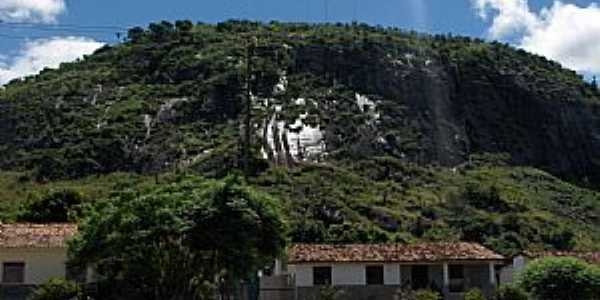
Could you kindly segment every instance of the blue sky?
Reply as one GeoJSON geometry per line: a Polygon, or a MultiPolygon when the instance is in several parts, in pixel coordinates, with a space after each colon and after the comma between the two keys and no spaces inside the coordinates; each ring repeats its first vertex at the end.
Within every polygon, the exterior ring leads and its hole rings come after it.
{"type": "Polygon", "coordinates": [[[596,61],[594,52],[600,49],[600,30],[600,9],[590,0],[564,0],[558,4],[556,0],[168,0],[0,0],[0,20],[11,24],[0,23],[0,84],[11,78],[34,72],[45,64],[52,67],[61,61],[75,59],[99,46],[99,42],[116,43],[115,29],[102,28],[98,33],[72,26],[109,26],[128,27],[136,25],[144,26],[153,21],[185,19],[212,23],[234,18],[238,19],[321,22],[350,22],[354,19],[374,25],[392,26],[432,33],[452,33],[507,41],[531,51],[548,56],[584,73],[600,73],[600,58],[596,61]],[[32,51],[38,56],[44,56],[46,52],[53,53],[50,58],[32,57],[32,51]],[[569,43],[574,47],[565,47],[564,43],[569,43]],[[35,61],[35,65],[28,65],[28,61],[35,61]],[[574,28],[585,28],[574,32],[574,28]]]}

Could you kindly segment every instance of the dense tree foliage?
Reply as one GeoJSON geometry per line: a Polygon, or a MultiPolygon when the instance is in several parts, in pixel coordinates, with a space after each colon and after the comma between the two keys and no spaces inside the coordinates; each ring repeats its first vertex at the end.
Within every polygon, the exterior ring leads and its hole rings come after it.
{"type": "Polygon", "coordinates": [[[41,196],[36,196],[28,203],[24,207],[17,217],[17,221],[23,222],[42,223],[62,223],[73,222],[77,217],[82,205],[85,201],[85,196],[81,193],[73,190],[65,189],[66,190],[51,191],[41,196]]]}
{"type": "Polygon", "coordinates": [[[79,236],[72,244],[69,250],[70,264],[74,266],[94,266],[102,279],[101,286],[110,287],[109,291],[118,294],[111,296],[121,299],[208,299],[218,292],[225,293],[241,280],[251,278],[256,271],[270,263],[282,250],[285,244],[285,228],[275,201],[265,194],[257,192],[244,185],[237,178],[231,177],[221,181],[207,181],[196,178],[185,178],[160,188],[143,193],[127,192],[116,195],[108,201],[100,202],[88,211],[82,223],[79,236]]]}
{"type": "Polygon", "coordinates": [[[525,290],[529,292],[539,300],[596,300],[600,294],[600,267],[588,264],[575,258],[545,258],[531,262],[520,276],[521,284],[525,290]]]}

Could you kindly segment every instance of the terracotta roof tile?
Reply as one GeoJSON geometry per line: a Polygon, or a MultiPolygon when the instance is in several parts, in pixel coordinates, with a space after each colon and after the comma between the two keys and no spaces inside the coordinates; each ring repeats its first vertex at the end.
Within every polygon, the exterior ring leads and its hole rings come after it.
{"type": "Polygon", "coordinates": [[[74,236],[77,232],[77,225],[73,224],[40,224],[18,223],[16,224],[0,224],[0,248],[62,248],[66,247],[66,241],[74,236]]]}
{"type": "Polygon", "coordinates": [[[581,259],[589,263],[600,265],[600,252],[586,252],[564,251],[545,251],[541,252],[525,252],[525,256],[532,258],[556,257],[573,257],[581,259]]]}
{"type": "Polygon", "coordinates": [[[470,243],[425,243],[421,244],[408,245],[400,244],[351,244],[343,245],[321,244],[296,244],[291,247],[288,254],[289,263],[334,262],[428,262],[445,261],[468,260],[504,260],[504,257],[478,244],[470,243]]]}

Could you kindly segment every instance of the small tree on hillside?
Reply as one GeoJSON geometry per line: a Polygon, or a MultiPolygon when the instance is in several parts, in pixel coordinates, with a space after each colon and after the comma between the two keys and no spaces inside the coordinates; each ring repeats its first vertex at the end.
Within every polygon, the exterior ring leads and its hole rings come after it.
{"type": "Polygon", "coordinates": [[[217,291],[224,291],[236,281],[247,278],[269,262],[281,252],[285,243],[285,228],[274,200],[267,195],[254,191],[235,178],[229,178],[223,181],[206,181],[196,178],[189,178],[141,195],[132,192],[124,193],[96,205],[88,211],[80,227],[80,234],[71,245],[69,251],[70,265],[82,267],[91,265],[96,267],[98,273],[110,291],[103,290],[103,298],[152,299],[211,299],[217,291]]]}
{"type": "Polygon", "coordinates": [[[34,199],[23,207],[17,217],[17,220],[22,222],[43,223],[64,223],[73,221],[79,212],[82,204],[86,200],[83,194],[74,190],[64,189],[66,190],[51,191],[40,197],[36,196],[33,197],[34,199]]]}
{"type": "Polygon", "coordinates": [[[586,263],[575,258],[545,258],[533,262],[527,266],[520,278],[522,287],[537,299],[542,300],[595,300],[600,293],[600,268],[586,263]]]}

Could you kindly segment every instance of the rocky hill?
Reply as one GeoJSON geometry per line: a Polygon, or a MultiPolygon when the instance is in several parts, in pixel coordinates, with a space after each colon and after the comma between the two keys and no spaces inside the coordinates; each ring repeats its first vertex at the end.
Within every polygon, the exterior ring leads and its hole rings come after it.
{"type": "Polygon", "coordinates": [[[262,24],[232,21],[215,25],[195,25],[185,20],[172,25],[166,22],[151,24],[148,29],[133,28],[124,44],[105,47],[81,61],[10,83],[0,93],[0,168],[6,219],[33,193],[59,187],[81,189],[93,200],[122,187],[149,184],[154,176],[167,180],[181,173],[195,173],[217,178],[241,169],[247,156],[251,183],[280,197],[289,217],[293,241],[468,240],[480,241],[507,254],[526,248],[600,248],[600,106],[600,93],[578,75],[551,61],[502,44],[461,37],[427,35],[359,25],[262,24]],[[251,95],[250,148],[245,146],[247,90],[251,95]]]}

